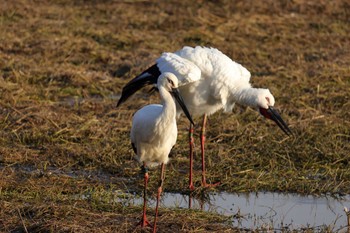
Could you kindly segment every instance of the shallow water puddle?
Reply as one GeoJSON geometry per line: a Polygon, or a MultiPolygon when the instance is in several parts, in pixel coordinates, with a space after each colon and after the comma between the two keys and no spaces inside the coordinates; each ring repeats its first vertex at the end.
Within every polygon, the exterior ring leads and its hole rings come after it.
{"type": "MultiPolygon", "coordinates": [[[[347,223],[347,217],[344,211],[344,206],[350,207],[350,195],[338,199],[330,197],[303,196],[294,194],[270,193],[265,193],[233,194],[224,192],[222,193],[210,193],[204,202],[197,199],[191,198],[191,204],[193,209],[199,209],[234,217],[232,221],[233,226],[245,229],[269,228],[278,229],[289,229],[318,228],[322,226],[328,226],[333,230],[338,230],[342,229],[345,231],[347,223]]],[[[161,206],[166,207],[189,208],[189,196],[176,193],[164,193],[162,197],[161,206]]],[[[129,204],[142,205],[143,197],[136,197],[128,200],[129,204]]],[[[148,204],[153,207],[155,206],[155,200],[150,200],[148,204]]]]}

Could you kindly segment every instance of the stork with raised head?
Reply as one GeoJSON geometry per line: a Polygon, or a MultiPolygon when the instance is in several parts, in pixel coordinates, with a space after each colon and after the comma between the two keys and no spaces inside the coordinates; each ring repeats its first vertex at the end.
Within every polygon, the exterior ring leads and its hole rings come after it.
{"type": "MultiPolygon", "coordinates": [[[[202,186],[206,187],[209,186],[206,181],[205,174],[205,159],[204,155],[205,127],[208,115],[212,114],[221,109],[227,112],[232,110],[235,103],[251,107],[257,110],[263,117],[273,120],[287,136],[292,134],[288,126],[283,120],[278,112],[274,109],[275,99],[268,89],[255,88],[251,86],[250,81],[251,73],[241,65],[233,61],[223,53],[217,49],[198,46],[194,48],[187,46],[173,53],[165,52],[156,60],[156,64],[152,66],[133,79],[124,86],[121,97],[117,105],[118,106],[124,102],[133,94],[144,86],[157,83],[158,78],[165,72],[170,72],[176,75],[179,80],[179,90],[190,113],[194,116],[203,116],[202,126],[200,139],[201,141],[202,166],[202,186]]],[[[193,128],[191,124],[189,131],[190,151],[190,172],[189,185],[191,190],[194,189],[192,178],[193,148],[193,128]]],[[[183,111],[177,107],[177,114],[180,115],[183,111]]]]}
{"type": "Polygon", "coordinates": [[[160,181],[157,194],[157,198],[156,211],[153,228],[154,233],[156,230],[156,224],[158,213],[159,199],[162,191],[162,187],[165,175],[165,165],[168,161],[168,156],[177,139],[176,108],[174,98],[192,124],[194,124],[192,119],[188,111],[178,90],[178,80],[174,74],[165,72],[160,75],[157,81],[158,88],[162,102],[161,104],[152,104],[144,107],[137,111],[133,117],[131,132],[130,134],[132,147],[136,155],[136,159],[143,164],[142,169],[144,173],[144,198],[143,215],[140,223],[142,227],[149,225],[150,226],[146,216],[146,193],[149,175],[148,174],[148,168],[152,166],[161,165],[160,181]]]}

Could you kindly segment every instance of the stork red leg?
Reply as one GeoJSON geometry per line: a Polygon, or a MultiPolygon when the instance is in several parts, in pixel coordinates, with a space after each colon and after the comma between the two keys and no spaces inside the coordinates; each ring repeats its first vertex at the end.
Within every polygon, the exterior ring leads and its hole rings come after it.
{"type": "Polygon", "coordinates": [[[206,169],[205,168],[205,138],[206,140],[205,133],[207,119],[207,115],[205,114],[204,113],[203,119],[201,133],[200,138],[201,144],[201,148],[202,166],[202,187],[214,187],[218,185],[219,183],[220,182],[213,184],[207,184],[205,174],[206,169]]]}
{"type": "Polygon", "coordinates": [[[189,182],[189,188],[192,192],[195,188],[193,184],[193,156],[194,142],[194,138],[193,136],[194,132],[194,128],[192,124],[190,124],[189,133],[189,137],[190,155],[190,165],[189,182]]]}
{"type": "Polygon", "coordinates": [[[188,204],[189,202],[188,208],[191,209],[192,207],[192,194],[190,191],[189,196],[189,201],[188,204]]]}
{"type": "Polygon", "coordinates": [[[136,224],[141,226],[141,228],[142,228],[147,226],[152,227],[148,220],[147,219],[146,213],[147,199],[146,200],[147,189],[148,181],[149,177],[146,165],[144,162],[142,169],[144,173],[144,192],[143,197],[144,195],[143,213],[142,218],[138,224],[136,224]]]}
{"type": "Polygon", "coordinates": [[[156,206],[154,223],[153,228],[153,233],[157,232],[156,231],[156,224],[158,216],[158,211],[160,196],[162,192],[162,188],[165,177],[165,165],[163,162],[161,165],[161,170],[160,179],[157,195],[157,201],[156,206]]]}

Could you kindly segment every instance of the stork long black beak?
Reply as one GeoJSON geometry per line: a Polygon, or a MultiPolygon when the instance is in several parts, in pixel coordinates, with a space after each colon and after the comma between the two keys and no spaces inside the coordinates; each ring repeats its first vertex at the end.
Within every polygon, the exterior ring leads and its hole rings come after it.
{"type": "Polygon", "coordinates": [[[286,135],[291,136],[292,134],[291,130],[289,128],[280,115],[272,106],[268,106],[270,107],[268,109],[260,108],[260,113],[265,117],[274,121],[279,127],[286,135]]]}
{"type": "Polygon", "coordinates": [[[178,103],[181,107],[186,116],[193,125],[194,125],[194,123],[188,110],[185,104],[184,105],[184,101],[177,88],[173,88],[171,92],[171,93],[174,97],[178,103]]]}

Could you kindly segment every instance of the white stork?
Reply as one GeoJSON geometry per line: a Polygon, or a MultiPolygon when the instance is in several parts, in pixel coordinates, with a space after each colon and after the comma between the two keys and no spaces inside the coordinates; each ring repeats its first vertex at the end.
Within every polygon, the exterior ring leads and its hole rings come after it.
{"type": "Polygon", "coordinates": [[[174,97],[181,108],[193,125],[192,119],[178,91],[178,79],[171,73],[165,72],[159,77],[157,82],[162,104],[154,104],[145,106],[136,112],[133,118],[130,136],[131,136],[131,143],[138,161],[143,164],[142,169],[144,173],[144,198],[143,215],[140,223],[141,227],[150,226],[146,216],[146,192],[148,181],[148,167],[161,164],[161,171],[160,180],[157,197],[156,211],[153,228],[154,233],[156,230],[156,224],[158,213],[159,199],[162,191],[162,187],[164,179],[165,165],[168,161],[168,156],[177,139],[176,106],[173,97],[174,97]]]}
{"type": "MultiPolygon", "coordinates": [[[[211,185],[206,183],[205,174],[205,161],[204,154],[205,128],[207,116],[221,109],[225,111],[231,111],[235,103],[251,107],[256,110],[264,117],[272,120],[288,135],[292,134],[289,128],[280,115],[273,107],[275,103],[275,99],[268,89],[255,88],[250,85],[250,72],[241,65],[233,61],[223,53],[217,49],[198,46],[194,48],[187,46],[173,53],[165,52],[156,60],[156,64],[152,66],[133,79],[124,86],[121,97],[118,102],[117,106],[123,103],[134,93],[138,90],[147,85],[156,84],[160,75],[165,72],[170,72],[177,76],[179,83],[179,90],[190,113],[194,116],[203,116],[201,135],[202,173],[202,186],[206,187],[211,185]]],[[[190,173],[189,186],[192,191],[194,188],[192,178],[193,144],[193,128],[191,124],[189,131],[190,149],[190,173]]],[[[177,107],[177,115],[181,114],[182,110],[177,107]]]]}

